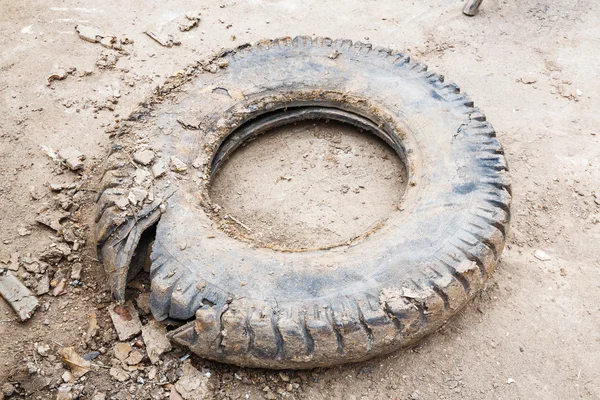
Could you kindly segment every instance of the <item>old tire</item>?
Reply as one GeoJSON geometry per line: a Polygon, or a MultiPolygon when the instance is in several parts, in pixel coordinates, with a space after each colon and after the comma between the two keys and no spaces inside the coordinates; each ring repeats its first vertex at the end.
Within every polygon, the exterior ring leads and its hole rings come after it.
{"type": "Polygon", "coordinates": [[[158,222],[151,258],[151,306],[156,319],[194,320],[171,332],[171,339],[203,357],[242,366],[276,368],[311,368],[364,360],[409,345],[443,325],[479,292],[494,269],[504,245],[510,217],[510,189],[505,158],[492,126],[459,88],[403,54],[347,40],[300,37],[265,41],[224,52],[210,61],[198,63],[172,77],[132,114],[129,122],[112,130],[117,138],[105,165],[98,198],[97,229],[98,249],[110,278],[114,296],[123,301],[128,264],[143,231],[158,222]],[[351,123],[382,137],[404,160],[411,180],[402,205],[380,228],[335,248],[286,251],[256,247],[250,242],[232,237],[207,196],[211,173],[228,154],[245,140],[276,125],[305,118],[335,119],[351,123]],[[135,156],[149,148],[155,156],[149,163],[135,156]],[[149,178],[153,167],[158,178],[149,178]]]}

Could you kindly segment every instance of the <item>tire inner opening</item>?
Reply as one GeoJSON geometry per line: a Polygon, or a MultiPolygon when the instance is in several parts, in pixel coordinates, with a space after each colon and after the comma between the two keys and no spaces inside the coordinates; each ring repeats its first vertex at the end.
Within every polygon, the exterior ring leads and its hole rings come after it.
{"type": "MultiPolygon", "coordinates": [[[[389,137],[385,141],[370,132],[369,126],[318,118],[290,120],[288,111],[282,119],[285,123],[273,123],[266,125],[259,119],[244,127],[241,133],[235,130],[223,144],[213,160],[213,175],[209,189],[209,194],[213,208],[218,210],[216,217],[219,227],[234,237],[251,241],[260,246],[286,251],[303,251],[335,247],[351,242],[377,229],[400,205],[405,192],[408,179],[404,162],[390,145],[389,137]]],[[[281,118],[275,114],[267,117],[271,121],[281,118]]]]}

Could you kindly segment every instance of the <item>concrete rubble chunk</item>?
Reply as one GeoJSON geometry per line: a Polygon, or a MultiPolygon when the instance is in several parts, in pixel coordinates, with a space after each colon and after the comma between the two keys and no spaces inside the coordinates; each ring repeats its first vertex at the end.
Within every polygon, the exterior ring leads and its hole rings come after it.
{"type": "Polygon", "coordinates": [[[137,163],[143,165],[150,165],[154,159],[155,157],[155,153],[151,150],[147,149],[145,150],[141,150],[136,152],[133,156],[133,160],[137,163]]]}
{"type": "Polygon", "coordinates": [[[170,161],[169,166],[172,171],[180,173],[186,171],[188,167],[185,163],[173,155],[170,159],[170,161]]]}
{"type": "Polygon", "coordinates": [[[99,42],[105,35],[97,28],[90,26],[80,25],[76,25],[75,29],[81,39],[94,43],[99,42]]]}
{"type": "Polygon", "coordinates": [[[131,302],[129,302],[124,305],[113,305],[109,307],[109,313],[120,341],[126,341],[140,333],[142,328],[140,320],[137,311],[131,302]]]}
{"type": "Polygon", "coordinates": [[[130,344],[125,342],[120,342],[115,345],[113,350],[115,356],[118,360],[123,361],[128,357],[132,350],[132,348],[130,344]]]}
{"type": "Polygon", "coordinates": [[[9,272],[0,276],[0,294],[10,305],[17,314],[20,320],[24,321],[28,320],[39,306],[39,302],[35,295],[14,276],[9,272]]]}
{"type": "Polygon", "coordinates": [[[211,395],[208,383],[209,378],[193,367],[190,360],[186,360],[182,366],[183,374],[179,380],[175,383],[175,388],[180,395],[186,400],[210,398],[211,395]]]}
{"type": "Polygon", "coordinates": [[[74,170],[78,170],[84,167],[82,160],[86,157],[80,151],[72,147],[68,147],[58,151],[59,160],[63,160],[69,169],[74,170]]]}
{"type": "Polygon", "coordinates": [[[165,167],[161,163],[157,163],[152,166],[152,174],[154,178],[158,178],[164,175],[165,175],[166,171],[165,167]]]}
{"type": "Polygon", "coordinates": [[[162,354],[171,350],[171,344],[167,336],[167,330],[162,324],[155,320],[151,320],[150,322],[142,327],[142,337],[145,344],[147,353],[150,360],[153,364],[157,364],[162,354]]]}

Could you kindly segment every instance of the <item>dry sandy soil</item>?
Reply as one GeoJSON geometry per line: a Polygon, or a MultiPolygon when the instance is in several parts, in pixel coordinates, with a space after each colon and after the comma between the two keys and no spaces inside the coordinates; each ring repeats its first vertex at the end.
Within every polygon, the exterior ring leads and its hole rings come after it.
{"type": "MultiPolygon", "coordinates": [[[[13,398],[55,398],[65,369],[57,355],[62,346],[73,346],[81,354],[94,350],[103,352],[90,372],[73,384],[64,384],[60,398],[144,398],[176,398],[169,385],[160,385],[147,377],[152,368],[145,358],[123,383],[114,380],[103,366],[112,365],[116,337],[105,309],[110,302],[101,265],[96,260],[91,235],[90,181],[111,143],[105,128],[128,113],[168,76],[221,49],[264,38],[301,35],[345,37],[403,50],[459,84],[486,113],[505,147],[513,182],[514,201],[512,230],[500,265],[482,295],[451,323],[413,348],[357,365],[301,373],[258,371],[222,366],[192,357],[194,366],[209,373],[207,394],[216,398],[397,399],[600,399],[600,96],[600,4],[591,0],[525,0],[521,1],[485,0],[479,14],[471,19],[462,15],[460,1],[347,1],[239,0],[207,1],[194,5],[181,0],[163,2],[1,1],[0,5],[0,257],[7,265],[15,252],[23,259],[19,275],[30,280],[36,277],[23,269],[28,255],[34,258],[62,244],[54,231],[36,222],[38,211],[58,205],[70,209],[66,222],[87,242],[67,258],[47,267],[49,273],[67,276],[77,261],[83,265],[82,286],[68,286],[62,296],[41,295],[41,306],[30,321],[21,324],[7,304],[0,300],[0,382],[14,386],[13,398]],[[73,28],[79,24],[96,26],[104,32],[133,40],[122,53],[80,39],[73,28]],[[57,149],[73,145],[87,156],[80,174],[62,169],[43,153],[41,145],[57,149]],[[142,32],[173,28],[182,45],[164,48],[142,32]],[[186,12],[195,10],[203,13],[199,26],[184,33],[175,28],[186,12]],[[100,330],[95,340],[84,342],[90,312],[97,313],[100,330]],[[60,67],[77,70],[48,86],[46,78],[60,67]],[[79,184],[68,193],[51,192],[50,183],[79,184]],[[549,261],[533,257],[536,249],[547,253],[549,261]]],[[[173,383],[179,378],[182,350],[165,355],[159,366],[159,376],[173,383]]]]}

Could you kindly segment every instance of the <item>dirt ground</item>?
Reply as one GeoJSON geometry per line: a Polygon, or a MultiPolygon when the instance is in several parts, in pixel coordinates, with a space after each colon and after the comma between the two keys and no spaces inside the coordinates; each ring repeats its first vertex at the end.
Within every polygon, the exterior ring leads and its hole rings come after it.
{"type": "MultiPolygon", "coordinates": [[[[271,372],[228,367],[191,357],[193,365],[202,371],[207,397],[225,398],[384,399],[600,399],[600,205],[600,68],[600,5],[592,0],[519,1],[485,0],[479,14],[471,19],[462,15],[460,1],[440,0],[432,2],[390,1],[386,2],[261,0],[205,2],[194,5],[182,0],[163,2],[89,2],[66,0],[58,2],[0,2],[0,255],[1,267],[18,266],[17,275],[30,285],[43,276],[51,277],[50,293],[39,296],[41,305],[29,322],[21,323],[6,303],[0,300],[0,382],[5,396],[46,399],[63,398],[176,398],[171,384],[190,372],[181,368],[182,350],[168,352],[155,368],[145,357],[119,382],[108,369],[115,364],[113,345],[118,342],[106,309],[111,300],[91,241],[93,188],[88,185],[97,172],[95,168],[110,147],[109,124],[125,116],[170,75],[221,49],[264,38],[301,35],[343,37],[403,50],[460,85],[485,112],[506,149],[513,182],[513,223],[502,261],[483,294],[458,317],[414,348],[357,365],[304,372],[271,372]],[[79,354],[100,351],[91,370],[76,382],[62,383],[66,368],[60,361],[59,350],[72,345],[79,354]],[[119,51],[80,39],[74,28],[78,24],[98,27],[102,32],[134,40],[119,51]],[[76,173],[55,164],[42,150],[41,145],[54,149],[74,146],[86,156],[83,169],[76,173]],[[62,209],[62,235],[37,221],[56,208],[62,209]],[[182,44],[166,48],[142,33],[170,31],[182,44]],[[202,13],[200,24],[183,33],[176,28],[185,14],[195,10],[202,13]],[[89,313],[97,313],[100,330],[93,340],[86,340],[89,313]],[[61,68],[71,72],[47,85],[47,77],[61,68]],[[80,279],[72,279],[76,263],[83,265],[80,279]],[[534,251],[542,251],[548,256],[535,258],[534,251]],[[63,278],[68,285],[56,289],[63,278]]],[[[133,339],[134,348],[144,350],[143,342],[133,339]]]]}

